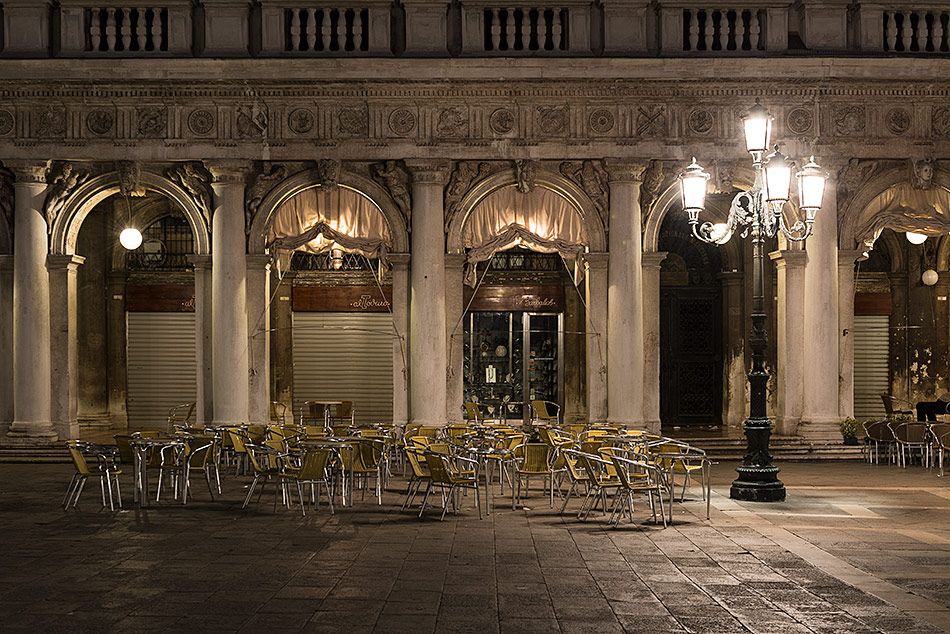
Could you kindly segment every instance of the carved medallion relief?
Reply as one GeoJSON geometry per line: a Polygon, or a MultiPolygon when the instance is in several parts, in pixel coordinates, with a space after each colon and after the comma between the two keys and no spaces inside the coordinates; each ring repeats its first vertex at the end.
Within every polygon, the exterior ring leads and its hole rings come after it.
{"type": "Polygon", "coordinates": [[[793,108],[787,114],[785,120],[787,129],[792,133],[799,135],[811,132],[814,124],[814,116],[811,110],[804,108],[793,108]]]}
{"type": "Polygon", "coordinates": [[[400,108],[392,111],[389,116],[388,121],[389,128],[391,132],[399,136],[408,136],[416,129],[416,116],[413,111],[407,108],[400,108]]]}
{"type": "Polygon", "coordinates": [[[312,110],[308,108],[297,108],[292,110],[288,116],[288,128],[294,133],[300,135],[307,134],[313,129],[315,122],[315,116],[312,110]]]}
{"type": "Polygon", "coordinates": [[[597,134],[608,134],[614,129],[615,123],[615,117],[611,110],[604,108],[599,108],[591,112],[588,118],[588,126],[591,131],[597,134]]]}
{"type": "Polygon", "coordinates": [[[489,127],[495,134],[504,135],[511,133],[515,129],[516,118],[514,112],[507,108],[497,108],[491,114],[489,118],[489,127]]]}
{"type": "Polygon", "coordinates": [[[115,123],[115,115],[111,110],[103,108],[98,108],[90,111],[86,117],[86,127],[89,132],[97,136],[104,136],[112,133],[115,123]]]}
{"type": "Polygon", "coordinates": [[[212,133],[215,127],[215,115],[212,110],[205,108],[199,108],[194,110],[188,115],[187,122],[188,128],[191,133],[197,136],[206,136],[212,133]]]}

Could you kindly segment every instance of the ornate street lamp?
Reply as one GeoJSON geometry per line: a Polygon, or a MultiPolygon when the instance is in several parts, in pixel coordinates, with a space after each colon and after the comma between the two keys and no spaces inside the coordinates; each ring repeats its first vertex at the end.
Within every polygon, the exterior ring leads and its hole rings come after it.
{"type": "Polygon", "coordinates": [[[812,157],[797,175],[799,191],[799,208],[804,214],[804,220],[797,220],[789,226],[784,219],[783,207],[788,202],[794,164],[775,147],[771,154],[764,156],[770,145],[772,117],[756,98],[756,102],[743,119],[747,149],[752,156],[756,178],[751,189],[737,194],[733,199],[726,224],[700,223],[699,214],[704,208],[706,184],[710,176],[693,160],[680,176],[682,199],[694,236],[707,243],[725,244],[739,228],[743,238],[751,234],[753,246],[753,288],[752,327],[749,342],[752,354],[752,369],[748,376],[750,387],[750,415],[744,424],[747,441],[747,450],[741,466],[737,468],[739,476],[732,484],[730,498],[757,501],[780,501],[786,498],[785,486],[777,477],[780,468],[773,466],[769,446],[772,424],[767,415],[766,388],[769,376],[764,366],[767,343],[764,291],[764,241],[780,232],[790,241],[803,241],[811,234],[816,215],[821,206],[826,176],[812,157]]]}

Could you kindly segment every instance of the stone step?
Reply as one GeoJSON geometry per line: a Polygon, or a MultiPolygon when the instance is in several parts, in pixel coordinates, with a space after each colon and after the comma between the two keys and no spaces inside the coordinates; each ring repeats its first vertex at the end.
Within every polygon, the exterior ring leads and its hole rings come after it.
{"type": "MultiPolygon", "coordinates": [[[[770,441],[770,452],[775,461],[843,460],[862,460],[864,458],[861,446],[848,446],[838,443],[811,443],[800,437],[773,437],[770,441]]],[[[746,442],[745,438],[693,438],[688,440],[689,444],[705,450],[710,458],[720,460],[741,460],[745,454],[746,442]]]]}
{"type": "Polygon", "coordinates": [[[71,463],[71,458],[65,447],[59,446],[44,448],[0,448],[0,463],[71,463]]]}

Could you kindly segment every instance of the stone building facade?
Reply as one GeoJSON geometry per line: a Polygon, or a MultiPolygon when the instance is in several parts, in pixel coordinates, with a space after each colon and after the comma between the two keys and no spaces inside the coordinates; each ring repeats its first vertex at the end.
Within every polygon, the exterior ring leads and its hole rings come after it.
{"type": "MultiPolygon", "coordinates": [[[[388,314],[392,420],[438,424],[461,419],[477,355],[494,353],[515,368],[510,346],[478,341],[464,325],[474,305],[520,315],[557,305],[558,396],[565,420],[609,420],[658,430],[661,423],[739,426],[745,415],[750,252],[738,237],[719,249],[691,241],[680,209],[677,175],[694,155],[712,171],[708,219],[723,220],[734,192],[752,186],[753,172],[742,142],[740,115],[759,97],[775,117],[773,137],[792,158],[814,155],[831,176],[814,235],[803,245],[774,242],[768,278],[771,400],[777,431],[821,441],[836,439],[836,421],[855,412],[855,312],[883,317],[887,391],[914,401],[947,390],[948,366],[950,83],[945,76],[950,14],[900,0],[872,4],[834,0],[734,4],[720,10],[691,2],[532,2],[518,9],[483,3],[353,1],[329,8],[296,1],[248,4],[214,0],[109,6],[64,1],[4,3],[0,79],[0,431],[6,444],[37,444],[77,436],[81,425],[142,427],[129,412],[129,390],[156,368],[132,366],[146,335],[133,335],[134,312],[188,312],[194,346],[189,368],[198,422],[265,422],[275,400],[298,410],[305,357],[294,355],[306,311],[328,311],[345,297],[388,314]],[[285,206],[309,190],[320,200],[370,201],[380,234],[326,222],[324,206],[300,230],[325,223],[317,249],[274,229],[285,206]],[[116,242],[128,219],[145,231],[150,250],[129,255],[116,242]],[[908,230],[931,236],[923,246],[910,246],[899,235],[908,230]],[[475,227],[481,213],[495,213],[495,233],[475,227]],[[922,270],[936,270],[936,284],[920,283],[922,270]],[[471,289],[501,287],[494,300],[471,289]]],[[[543,354],[524,354],[523,374],[541,373],[543,354]]]]}

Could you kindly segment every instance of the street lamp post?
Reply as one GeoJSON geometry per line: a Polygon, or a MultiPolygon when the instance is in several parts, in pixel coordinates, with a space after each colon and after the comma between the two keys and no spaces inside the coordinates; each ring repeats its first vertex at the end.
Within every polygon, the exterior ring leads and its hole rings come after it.
{"type": "Polygon", "coordinates": [[[699,214],[704,208],[706,186],[709,176],[694,159],[680,176],[682,201],[695,237],[707,243],[722,244],[728,242],[737,230],[741,230],[741,237],[751,236],[753,247],[753,303],[751,316],[752,326],[749,341],[752,357],[752,368],[748,376],[750,387],[750,415],[744,425],[747,447],[742,465],[737,468],[738,478],[731,484],[730,497],[734,499],[766,502],[784,500],[786,496],[784,484],[778,479],[779,468],[773,465],[769,447],[772,424],[767,415],[766,388],[769,376],[764,365],[767,342],[764,285],[764,241],[780,232],[790,241],[804,241],[811,233],[817,212],[820,208],[826,177],[812,157],[797,175],[799,190],[799,208],[805,215],[804,219],[787,225],[782,209],[788,201],[794,164],[775,147],[771,155],[764,155],[770,148],[772,117],[756,98],[756,103],[743,118],[746,144],[754,164],[755,178],[752,188],[737,194],[733,199],[726,223],[699,222],[699,214]]]}

